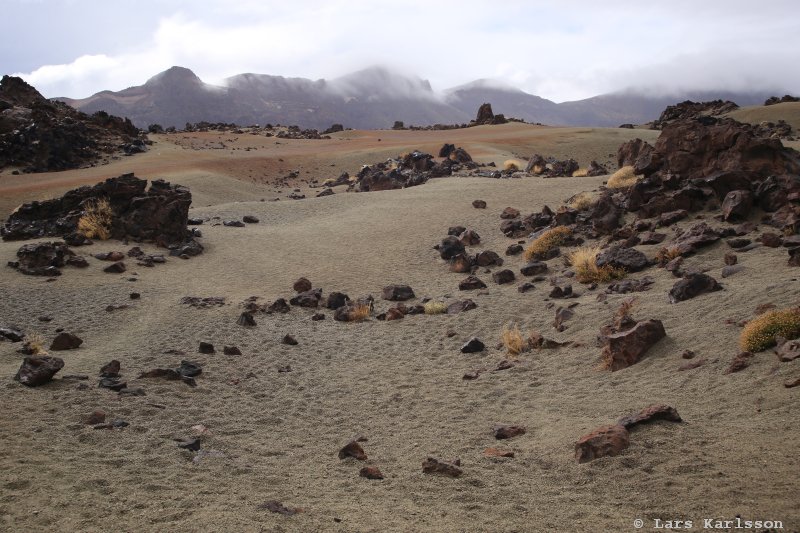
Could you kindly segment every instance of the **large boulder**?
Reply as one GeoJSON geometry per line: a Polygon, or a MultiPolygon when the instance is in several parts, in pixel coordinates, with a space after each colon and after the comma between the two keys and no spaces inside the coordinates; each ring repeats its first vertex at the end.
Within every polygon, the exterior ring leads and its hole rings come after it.
{"type": "Polygon", "coordinates": [[[110,237],[121,240],[127,238],[138,241],[149,241],[165,247],[182,245],[193,239],[187,227],[189,207],[191,203],[191,193],[187,188],[160,180],[153,180],[147,190],[147,181],[130,174],[125,174],[115,178],[110,178],[93,186],[85,186],[69,191],[61,198],[24,204],[11,214],[0,232],[4,240],[30,239],[45,236],[65,236],[76,232],[79,220],[90,206],[100,199],[108,200],[111,212],[110,237]]]}
{"type": "Polygon", "coordinates": [[[662,322],[658,320],[647,320],[638,323],[630,329],[604,336],[602,340],[604,346],[602,354],[606,367],[613,372],[637,363],[649,349],[666,335],[662,322]]]}
{"type": "Polygon", "coordinates": [[[24,385],[31,387],[42,385],[50,381],[57,372],[63,368],[65,362],[61,358],[42,355],[36,355],[25,357],[21,366],[14,378],[17,381],[24,385]]]}

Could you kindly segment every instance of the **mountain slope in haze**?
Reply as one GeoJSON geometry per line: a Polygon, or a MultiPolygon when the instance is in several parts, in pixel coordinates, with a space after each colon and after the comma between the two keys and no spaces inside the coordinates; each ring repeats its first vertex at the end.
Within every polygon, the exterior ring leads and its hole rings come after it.
{"type": "Polygon", "coordinates": [[[448,90],[442,95],[435,93],[427,81],[416,77],[403,75],[381,67],[373,67],[330,80],[316,80],[247,73],[227,78],[223,87],[206,84],[189,69],[174,66],[150,79],[143,85],[116,92],[103,91],[85,99],[59,99],[87,113],[103,110],[114,115],[125,116],[142,129],[153,123],[178,127],[201,121],[234,123],[242,125],[271,123],[323,129],[335,123],[359,129],[390,128],[398,119],[407,125],[460,124],[474,119],[478,107],[485,102],[491,103],[494,112],[532,122],[555,125],[614,127],[624,123],[640,124],[656,119],[666,106],[688,99],[697,100],[730,99],[742,106],[762,103],[769,93],[738,93],[715,91],[676,94],[671,96],[651,95],[630,91],[602,95],[579,101],[557,103],[493,81],[480,80],[448,90]]]}

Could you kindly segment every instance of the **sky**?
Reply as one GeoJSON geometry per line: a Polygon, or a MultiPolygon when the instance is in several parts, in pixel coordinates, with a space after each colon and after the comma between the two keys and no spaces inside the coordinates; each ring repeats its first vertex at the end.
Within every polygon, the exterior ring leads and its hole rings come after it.
{"type": "Polygon", "coordinates": [[[485,77],[558,102],[629,89],[666,95],[689,90],[746,90],[800,92],[800,12],[796,0],[676,0],[662,1],[630,0],[556,1],[534,0],[395,0],[138,0],[132,3],[113,0],[0,0],[4,23],[0,38],[0,74],[19,75],[48,97],[85,97],[102,90],[118,90],[141,84],[154,75],[174,65],[190,68],[206,83],[221,84],[226,77],[245,72],[329,80],[376,64],[428,80],[437,92],[485,77]]]}

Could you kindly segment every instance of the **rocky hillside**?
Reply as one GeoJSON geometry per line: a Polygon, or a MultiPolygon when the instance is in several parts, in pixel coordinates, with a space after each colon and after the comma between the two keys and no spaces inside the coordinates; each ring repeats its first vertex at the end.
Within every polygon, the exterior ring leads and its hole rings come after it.
{"type": "Polygon", "coordinates": [[[145,145],[139,138],[139,131],[130,120],[112,116],[102,111],[88,115],[60,102],[47,100],[34,88],[18,77],[4,76],[0,82],[0,169],[9,168],[23,172],[40,172],[72,169],[96,164],[105,156],[117,153],[131,154],[144,151],[145,145]]]}
{"type": "Polygon", "coordinates": [[[223,86],[207,85],[191,71],[182,67],[173,67],[150,79],[143,85],[116,92],[104,91],[83,99],[60,99],[89,114],[101,110],[129,118],[137,127],[144,128],[154,123],[181,128],[187,123],[206,122],[236,123],[241,125],[264,124],[295,124],[305,128],[324,129],[335,123],[358,129],[390,128],[398,120],[406,125],[463,124],[475,118],[475,110],[484,102],[492,103],[495,113],[543,124],[615,127],[623,123],[641,124],[656,119],[666,106],[685,100],[732,100],[741,106],[764,102],[766,94],[743,94],[720,91],[666,96],[627,92],[603,95],[579,101],[556,103],[509,86],[503,86],[483,79],[436,94],[426,80],[375,67],[330,80],[315,80],[247,73],[225,79],[223,86]]]}

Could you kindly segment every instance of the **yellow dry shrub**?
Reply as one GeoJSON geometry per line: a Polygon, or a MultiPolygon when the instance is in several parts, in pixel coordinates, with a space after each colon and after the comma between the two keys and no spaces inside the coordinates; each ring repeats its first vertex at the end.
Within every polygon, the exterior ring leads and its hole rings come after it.
{"type": "Polygon", "coordinates": [[[581,192],[570,199],[568,206],[576,210],[583,210],[587,209],[592,206],[595,202],[595,200],[591,194],[587,192],[581,192]]]}
{"type": "Polygon", "coordinates": [[[759,352],[776,344],[775,336],[779,336],[789,339],[800,337],[800,308],[785,309],[767,312],[748,322],[741,333],[739,342],[741,349],[752,352],[759,352]]]}
{"type": "Polygon", "coordinates": [[[523,352],[527,347],[527,343],[523,337],[521,332],[516,323],[511,325],[504,325],[501,334],[501,339],[504,346],[510,355],[515,356],[523,352]]]}
{"type": "Polygon", "coordinates": [[[522,162],[516,159],[508,159],[503,164],[503,169],[507,171],[519,171],[524,166],[522,162]]]}
{"type": "Polygon", "coordinates": [[[424,311],[426,315],[444,314],[447,310],[447,306],[444,302],[430,300],[424,304],[424,311]]]}
{"type": "Polygon", "coordinates": [[[27,335],[25,345],[29,352],[33,355],[45,355],[48,353],[44,346],[44,341],[43,337],[36,333],[31,333],[27,335]]]}
{"type": "Polygon", "coordinates": [[[572,177],[584,177],[588,176],[588,169],[584,168],[580,168],[572,173],[572,177]]]}
{"type": "Polygon", "coordinates": [[[612,189],[630,187],[637,181],[639,177],[635,175],[634,166],[624,166],[610,176],[607,182],[607,187],[612,189]]]}
{"type": "Polygon", "coordinates": [[[356,303],[352,306],[352,311],[349,313],[352,318],[352,321],[356,322],[360,322],[367,319],[370,315],[371,311],[371,307],[368,303],[360,302],[356,303]]]}
{"type": "Polygon", "coordinates": [[[623,278],[626,274],[624,270],[615,268],[609,265],[604,265],[600,268],[597,264],[597,257],[601,251],[600,246],[584,246],[574,251],[567,256],[567,260],[575,272],[576,279],[581,283],[604,282],[623,278]]]}
{"type": "Polygon", "coordinates": [[[667,247],[663,247],[656,252],[655,259],[658,264],[664,266],[672,260],[682,255],[679,247],[675,245],[672,245],[667,247]]]}
{"type": "Polygon", "coordinates": [[[546,231],[529,244],[524,253],[526,260],[530,261],[538,254],[544,253],[562,244],[571,233],[570,228],[563,226],[559,226],[546,231]]]}
{"type": "Polygon", "coordinates": [[[332,178],[327,178],[329,179],[325,179],[322,184],[323,187],[328,187],[333,186],[333,185],[336,181],[336,180],[332,178]]]}
{"type": "Polygon", "coordinates": [[[110,239],[113,214],[109,201],[103,197],[92,202],[87,203],[84,214],[78,221],[78,231],[88,238],[96,238],[102,240],[110,239]]]}

